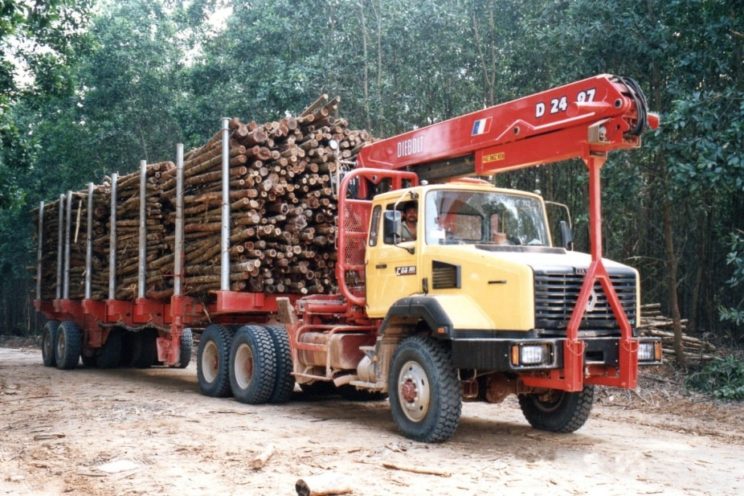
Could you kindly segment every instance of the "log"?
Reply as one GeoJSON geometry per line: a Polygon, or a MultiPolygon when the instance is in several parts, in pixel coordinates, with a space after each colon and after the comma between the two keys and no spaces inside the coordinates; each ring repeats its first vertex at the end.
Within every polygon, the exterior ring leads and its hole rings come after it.
{"type": "Polygon", "coordinates": [[[353,492],[353,487],[349,480],[343,475],[332,473],[325,473],[323,474],[310,476],[297,480],[295,487],[298,496],[323,496],[349,494],[353,492]]]}

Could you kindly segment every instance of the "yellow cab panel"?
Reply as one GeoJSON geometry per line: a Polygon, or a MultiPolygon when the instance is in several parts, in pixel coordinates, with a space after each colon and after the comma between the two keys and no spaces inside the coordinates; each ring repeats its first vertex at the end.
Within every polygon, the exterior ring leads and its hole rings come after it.
{"type": "Polygon", "coordinates": [[[367,314],[375,319],[384,317],[391,305],[401,298],[414,295],[425,295],[436,299],[449,317],[455,329],[526,331],[534,328],[533,272],[525,261],[502,255],[513,244],[549,247],[551,242],[546,228],[544,205],[537,195],[509,190],[498,189],[488,184],[473,184],[467,183],[424,186],[386,193],[375,198],[373,210],[373,226],[377,232],[371,233],[367,249],[367,314]],[[418,218],[415,241],[396,243],[384,243],[384,212],[415,202],[418,218]]]}

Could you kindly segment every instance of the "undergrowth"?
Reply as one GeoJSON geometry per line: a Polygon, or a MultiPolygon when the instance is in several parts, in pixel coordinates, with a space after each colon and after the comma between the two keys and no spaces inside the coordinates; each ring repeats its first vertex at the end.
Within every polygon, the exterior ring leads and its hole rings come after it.
{"type": "Polygon", "coordinates": [[[740,401],[744,400],[744,361],[733,356],[728,356],[724,358],[715,359],[707,364],[700,370],[690,375],[686,380],[686,386],[710,394],[719,399],[740,401]]]}

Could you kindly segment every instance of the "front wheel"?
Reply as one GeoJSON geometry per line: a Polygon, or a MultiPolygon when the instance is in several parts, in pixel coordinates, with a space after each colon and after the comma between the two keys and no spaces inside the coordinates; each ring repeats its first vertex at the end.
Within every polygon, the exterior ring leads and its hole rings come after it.
{"type": "Polygon", "coordinates": [[[399,429],[404,435],[417,441],[430,442],[441,442],[450,438],[457,428],[461,414],[462,402],[460,385],[451,358],[451,353],[445,346],[429,337],[416,336],[407,338],[400,343],[394,353],[388,381],[390,402],[393,419],[399,429]]]}
{"type": "Polygon", "coordinates": [[[549,390],[540,394],[523,394],[518,397],[520,406],[525,417],[533,428],[541,430],[560,433],[571,433],[582,427],[589,417],[593,403],[594,393],[594,386],[589,385],[579,392],[569,392],[554,390],[549,390]]]}

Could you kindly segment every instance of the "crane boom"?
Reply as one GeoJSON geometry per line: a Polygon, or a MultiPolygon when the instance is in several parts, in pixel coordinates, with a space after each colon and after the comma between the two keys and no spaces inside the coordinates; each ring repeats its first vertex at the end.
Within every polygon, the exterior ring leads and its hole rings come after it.
{"type": "MultiPolygon", "coordinates": [[[[600,284],[620,329],[617,374],[587,378],[586,383],[632,388],[637,384],[638,342],[633,336],[631,327],[603,261],[601,218],[601,169],[610,151],[640,147],[642,133],[648,128],[657,129],[659,122],[658,114],[649,113],[644,93],[633,79],[604,74],[596,76],[494,106],[385,139],[362,147],[357,160],[357,167],[381,170],[412,171],[421,179],[441,181],[469,175],[484,175],[575,158],[582,158],[588,170],[589,209],[589,243],[591,263],[586,272],[566,330],[563,370],[551,370],[549,374],[522,377],[522,382],[530,387],[579,391],[584,387],[584,343],[578,337],[579,324],[586,311],[595,283],[600,284]]],[[[340,239],[346,236],[345,221],[339,223],[340,239]]]]}
{"type": "Polygon", "coordinates": [[[600,75],[507,102],[385,139],[365,146],[360,152],[357,166],[384,169],[414,169],[424,179],[443,179],[471,174],[484,175],[530,166],[551,163],[572,158],[587,157],[591,154],[604,154],[610,150],[640,147],[640,136],[646,127],[657,128],[658,116],[649,113],[643,93],[633,79],[607,75],[600,75]]]}

